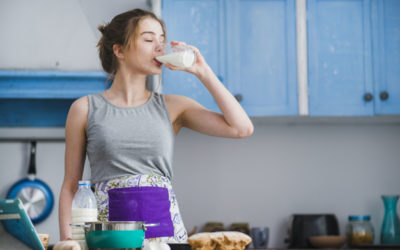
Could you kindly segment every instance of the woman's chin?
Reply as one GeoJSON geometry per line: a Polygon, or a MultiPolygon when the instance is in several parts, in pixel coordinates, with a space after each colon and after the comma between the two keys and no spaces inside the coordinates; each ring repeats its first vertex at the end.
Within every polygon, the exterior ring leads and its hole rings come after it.
{"type": "Polygon", "coordinates": [[[150,75],[160,75],[162,71],[162,68],[158,68],[160,69],[155,69],[150,71],[149,74],[150,75]]]}

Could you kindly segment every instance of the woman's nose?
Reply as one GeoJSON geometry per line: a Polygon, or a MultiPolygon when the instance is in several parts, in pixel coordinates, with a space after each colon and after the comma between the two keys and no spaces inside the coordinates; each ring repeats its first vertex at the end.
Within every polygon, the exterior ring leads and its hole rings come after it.
{"type": "Polygon", "coordinates": [[[165,44],[165,43],[160,42],[156,42],[155,49],[157,52],[160,52],[164,50],[165,44]]]}

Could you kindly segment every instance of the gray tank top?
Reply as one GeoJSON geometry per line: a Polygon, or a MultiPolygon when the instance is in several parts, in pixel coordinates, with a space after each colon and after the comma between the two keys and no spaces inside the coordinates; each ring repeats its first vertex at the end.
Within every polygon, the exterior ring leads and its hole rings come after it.
{"type": "Polygon", "coordinates": [[[150,99],[142,105],[134,107],[119,107],[111,103],[100,93],[88,96],[89,100],[89,109],[88,120],[86,128],[87,144],[87,153],[90,164],[92,183],[100,182],[127,175],[150,174],[155,174],[167,177],[171,180],[172,176],[172,162],[174,141],[175,135],[166,106],[164,96],[158,93],[152,92],[150,99]]]}

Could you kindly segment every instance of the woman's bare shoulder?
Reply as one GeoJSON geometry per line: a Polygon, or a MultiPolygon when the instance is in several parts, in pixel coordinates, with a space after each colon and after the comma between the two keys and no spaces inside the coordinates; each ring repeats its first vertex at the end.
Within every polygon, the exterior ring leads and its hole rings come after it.
{"type": "MultiPolygon", "coordinates": [[[[70,157],[65,158],[74,158],[81,159],[84,154],[84,146],[86,139],[86,133],[85,131],[88,119],[89,101],[88,97],[84,96],[76,100],[71,104],[65,126],[66,155],[68,154],[70,157]]],[[[72,162],[76,162],[73,159],[72,162]]],[[[69,160],[69,165],[71,162],[69,160]]],[[[80,166],[76,165],[80,168],[80,166]]]]}
{"type": "Polygon", "coordinates": [[[74,101],[71,105],[69,111],[67,121],[68,124],[68,121],[81,123],[82,124],[86,124],[89,110],[89,101],[88,96],[83,96],[74,101]]]}
{"type": "Polygon", "coordinates": [[[88,96],[84,96],[77,99],[71,104],[70,111],[71,113],[71,111],[78,114],[87,114],[89,109],[89,101],[88,96]]]}

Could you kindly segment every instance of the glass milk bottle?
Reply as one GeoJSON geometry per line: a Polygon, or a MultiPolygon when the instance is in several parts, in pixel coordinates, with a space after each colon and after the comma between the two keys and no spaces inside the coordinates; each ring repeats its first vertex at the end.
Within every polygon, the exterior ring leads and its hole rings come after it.
{"type": "MultiPolygon", "coordinates": [[[[73,199],[72,206],[72,224],[83,224],[86,222],[92,222],[97,221],[97,215],[98,213],[97,208],[97,204],[95,196],[91,189],[91,185],[90,181],[79,181],[78,189],[73,199]]],[[[72,240],[78,241],[82,249],[88,249],[85,238],[84,227],[72,227],[72,240]]]]}

